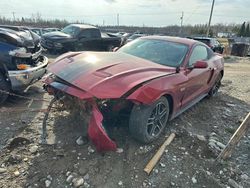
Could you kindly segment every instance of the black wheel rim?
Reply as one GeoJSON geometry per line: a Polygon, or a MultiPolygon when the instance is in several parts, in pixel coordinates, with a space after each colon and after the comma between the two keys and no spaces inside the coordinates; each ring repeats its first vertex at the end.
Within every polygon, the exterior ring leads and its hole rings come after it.
{"type": "Polygon", "coordinates": [[[148,135],[152,137],[156,137],[160,134],[162,130],[165,126],[168,115],[168,111],[167,106],[163,103],[161,102],[156,105],[147,121],[147,131],[148,135]]]}
{"type": "Polygon", "coordinates": [[[219,89],[221,85],[221,79],[219,78],[216,82],[212,90],[212,95],[216,95],[217,94],[219,89]]]}

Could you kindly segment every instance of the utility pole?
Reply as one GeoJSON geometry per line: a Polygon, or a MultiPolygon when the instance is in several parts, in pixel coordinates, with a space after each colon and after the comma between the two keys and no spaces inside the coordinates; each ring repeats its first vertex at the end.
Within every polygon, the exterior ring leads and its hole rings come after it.
{"type": "Polygon", "coordinates": [[[210,12],[209,23],[208,24],[206,36],[208,37],[209,35],[211,22],[213,11],[215,0],[213,0],[212,3],[211,11],[210,12]]]}
{"type": "Polygon", "coordinates": [[[13,20],[15,21],[15,12],[12,12],[13,16],[13,20]]]}
{"type": "Polygon", "coordinates": [[[119,28],[119,12],[117,15],[117,25],[119,28]]]}
{"type": "Polygon", "coordinates": [[[182,14],[180,18],[181,19],[180,32],[180,36],[182,33],[183,22],[184,16],[184,12],[182,10],[182,14]]]}

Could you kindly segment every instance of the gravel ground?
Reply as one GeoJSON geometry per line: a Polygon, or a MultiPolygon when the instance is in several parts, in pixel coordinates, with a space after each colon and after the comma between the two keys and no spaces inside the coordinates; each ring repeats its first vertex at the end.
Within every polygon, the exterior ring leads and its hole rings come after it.
{"type": "MultiPolygon", "coordinates": [[[[169,123],[162,137],[151,145],[141,145],[130,137],[128,130],[128,122],[127,118],[121,118],[112,129],[112,136],[116,141],[120,149],[116,152],[109,152],[102,154],[96,152],[94,146],[89,142],[79,139],[82,135],[82,122],[77,120],[67,112],[59,112],[53,111],[50,115],[48,121],[48,145],[40,145],[41,128],[44,112],[27,112],[26,108],[30,101],[15,97],[11,97],[1,109],[0,118],[0,188],[25,187],[29,188],[38,187],[51,187],[55,188],[68,187],[105,187],[109,188],[124,187],[207,187],[215,188],[220,187],[250,187],[250,136],[249,132],[241,141],[231,157],[225,161],[215,162],[219,149],[225,145],[249,111],[250,103],[250,58],[226,57],[225,74],[219,95],[211,99],[205,99],[169,123]],[[176,137],[164,153],[160,161],[149,176],[143,171],[146,164],[171,132],[176,132],[176,137]]],[[[46,109],[50,97],[41,88],[42,84],[38,83],[21,95],[35,98],[44,99],[45,101],[33,101],[29,109],[46,109]]]]}

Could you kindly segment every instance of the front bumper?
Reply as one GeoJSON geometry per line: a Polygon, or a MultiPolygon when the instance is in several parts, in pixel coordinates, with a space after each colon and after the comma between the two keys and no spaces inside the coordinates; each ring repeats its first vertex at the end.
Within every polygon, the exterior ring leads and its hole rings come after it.
{"type": "Polygon", "coordinates": [[[44,56],[43,55],[42,61],[38,62],[36,66],[26,70],[22,70],[8,71],[9,78],[11,83],[12,90],[17,91],[23,90],[33,83],[42,78],[43,76],[46,72],[46,68],[48,64],[48,58],[44,56]]]}
{"type": "Polygon", "coordinates": [[[42,47],[49,50],[59,50],[63,49],[63,45],[60,43],[62,45],[59,46],[55,44],[57,43],[50,40],[44,39],[42,39],[41,42],[42,47]]]}
{"type": "Polygon", "coordinates": [[[88,107],[86,106],[91,106],[91,114],[88,125],[88,135],[90,139],[96,147],[96,148],[98,152],[111,151],[116,151],[117,147],[116,143],[110,138],[105,129],[103,125],[103,120],[104,118],[93,96],[84,91],[78,89],[53,80],[53,78],[49,75],[46,77],[45,75],[44,80],[45,84],[44,87],[46,91],[50,94],[55,96],[56,98],[60,98],[61,94],[64,94],[69,95],[72,101],[72,97],[81,101],[86,101],[88,105],[85,104],[83,107],[78,100],[76,103],[69,100],[70,99],[64,99],[71,101],[68,103],[74,106],[74,109],[77,109],[75,105],[76,104],[80,105],[84,110],[88,109],[88,107]]]}

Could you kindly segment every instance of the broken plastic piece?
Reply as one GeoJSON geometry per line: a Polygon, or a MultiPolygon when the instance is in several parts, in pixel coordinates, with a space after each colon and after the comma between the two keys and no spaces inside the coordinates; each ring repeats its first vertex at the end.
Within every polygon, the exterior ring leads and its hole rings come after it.
{"type": "Polygon", "coordinates": [[[96,147],[96,148],[98,152],[109,151],[116,151],[117,147],[116,143],[110,139],[105,130],[102,124],[103,117],[96,104],[94,103],[93,105],[92,116],[91,116],[88,128],[88,133],[89,137],[96,147]]]}

